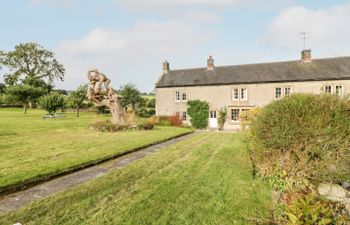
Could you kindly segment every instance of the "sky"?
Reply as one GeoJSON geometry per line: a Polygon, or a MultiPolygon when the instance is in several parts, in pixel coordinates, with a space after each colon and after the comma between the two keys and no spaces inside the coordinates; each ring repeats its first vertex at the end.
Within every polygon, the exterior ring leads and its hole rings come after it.
{"type": "MultiPolygon", "coordinates": [[[[0,11],[0,50],[11,51],[18,43],[35,42],[55,53],[55,57],[66,69],[64,82],[55,81],[56,88],[72,90],[87,82],[86,74],[89,69],[97,68],[112,80],[112,85],[116,88],[130,82],[135,84],[142,91],[148,92],[153,91],[155,83],[162,73],[162,62],[168,59],[171,69],[205,67],[208,56],[212,55],[217,66],[292,60],[298,60],[304,44],[299,32],[308,32],[307,48],[311,48],[313,58],[332,57],[350,55],[350,1],[337,0],[225,0],[56,0],[15,0],[3,2],[0,11]]],[[[0,71],[0,83],[6,70],[0,71]]]]}

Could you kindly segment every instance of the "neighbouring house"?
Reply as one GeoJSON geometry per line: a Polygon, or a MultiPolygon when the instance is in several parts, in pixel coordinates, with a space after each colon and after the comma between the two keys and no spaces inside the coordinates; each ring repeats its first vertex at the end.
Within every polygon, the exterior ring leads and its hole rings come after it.
{"type": "Polygon", "coordinates": [[[190,123],[187,113],[187,101],[197,99],[206,101],[210,104],[209,123],[209,128],[217,128],[218,124],[217,120],[218,112],[221,108],[226,107],[227,111],[227,118],[224,129],[239,129],[239,114],[245,110],[249,110],[254,107],[261,107],[275,100],[280,99],[293,93],[329,93],[344,96],[350,94],[350,57],[344,57],[313,59],[311,57],[311,50],[303,50],[301,54],[301,60],[255,64],[214,67],[214,59],[210,56],[207,62],[207,67],[201,68],[175,70],[171,70],[167,61],[163,62],[163,73],[156,85],[155,91],[156,97],[156,115],[172,115],[177,114],[183,119],[184,123],[190,123]]]}

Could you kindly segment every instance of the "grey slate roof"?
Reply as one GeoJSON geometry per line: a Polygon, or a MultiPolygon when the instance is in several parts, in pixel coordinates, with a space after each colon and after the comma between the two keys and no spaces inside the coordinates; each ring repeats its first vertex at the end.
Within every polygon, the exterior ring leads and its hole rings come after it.
{"type": "Polygon", "coordinates": [[[172,70],[162,76],[156,85],[157,88],[168,87],[199,86],[235,84],[267,83],[284,82],[307,81],[334,80],[346,80],[350,79],[350,57],[339,57],[335,58],[313,59],[311,63],[304,63],[300,61],[292,61],[243,65],[214,67],[214,70],[208,70],[205,68],[201,68],[178,70],[172,70]]]}

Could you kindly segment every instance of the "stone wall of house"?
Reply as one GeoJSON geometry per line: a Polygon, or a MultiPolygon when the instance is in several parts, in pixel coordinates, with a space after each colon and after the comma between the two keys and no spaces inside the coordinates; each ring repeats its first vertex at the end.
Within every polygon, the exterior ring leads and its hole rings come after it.
{"type": "MultiPolygon", "coordinates": [[[[275,100],[275,87],[281,87],[283,92],[285,87],[290,87],[292,93],[311,93],[318,94],[323,93],[326,85],[332,85],[332,92],[335,93],[335,86],[342,85],[343,89],[343,96],[350,94],[350,80],[335,80],[331,81],[319,81],[297,82],[275,83],[251,84],[231,85],[209,86],[182,87],[160,88],[156,88],[156,115],[173,115],[177,112],[187,112],[187,102],[189,100],[195,100],[197,99],[207,101],[210,106],[210,110],[219,111],[222,107],[226,107],[228,111],[227,116],[227,121],[225,125],[225,129],[240,129],[239,122],[231,120],[231,109],[249,109],[257,106],[261,107],[275,100]],[[246,88],[247,90],[247,100],[234,100],[232,94],[234,87],[239,89],[246,88]],[[186,93],[187,100],[187,101],[177,101],[175,99],[175,94],[177,90],[181,93],[186,93]]],[[[187,119],[186,123],[189,123],[189,117],[187,119]]]]}

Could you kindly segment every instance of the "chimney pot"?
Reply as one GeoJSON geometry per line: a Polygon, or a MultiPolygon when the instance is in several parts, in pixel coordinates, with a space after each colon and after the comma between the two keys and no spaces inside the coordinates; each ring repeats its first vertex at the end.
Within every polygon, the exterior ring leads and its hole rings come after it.
{"type": "Polygon", "coordinates": [[[165,74],[169,72],[170,71],[170,67],[168,62],[166,59],[163,63],[163,73],[165,74]]]}
{"type": "Polygon", "coordinates": [[[311,55],[311,51],[310,49],[306,49],[302,51],[301,54],[301,61],[304,63],[310,63],[312,60],[311,55]]]}
{"type": "Polygon", "coordinates": [[[214,68],[214,60],[212,56],[210,55],[208,59],[207,60],[207,70],[213,70],[214,68]]]}

